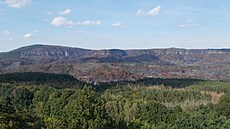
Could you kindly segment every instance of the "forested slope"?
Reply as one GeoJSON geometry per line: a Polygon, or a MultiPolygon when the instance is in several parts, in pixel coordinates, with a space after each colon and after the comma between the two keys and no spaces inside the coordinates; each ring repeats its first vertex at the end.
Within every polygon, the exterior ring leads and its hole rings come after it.
{"type": "Polygon", "coordinates": [[[178,78],[211,79],[215,80],[224,79],[228,79],[230,76],[230,49],[183,49],[177,48],[155,49],[137,49],[129,50],[113,49],[93,50],[60,46],[42,45],[32,45],[19,48],[8,52],[0,53],[0,74],[16,72],[42,72],[51,73],[68,74],[73,76],[79,80],[89,83],[97,83],[115,81],[131,81],[146,78],[178,78]]]}
{"type": "MultiPolygon", "coordinates": [[[[90,128],[95,129],[107,129],[111,128],[120,129],[150,129],[154,128],[161,129],[177,129],[181,128],[192,129],[228,129],[230,126],[230,93],[230,83],[227,81],[194,81],[194,83],[188,82],[185,86],[183,80],[166,80],[167,86],[160,84],[156,85],[152,84],[137,83],[118,83],[114,86],[95,91],[91,86],[72,86],[63,87],[62,83],[55,83],[56,86],[53,86],[48,83],[26,83],[28,78],[24,80],[23,75],[20,81],[17,81],[18,78],[13,79],[13,75],[9,83],[3,82],[0,83],[0,128],[17,128],[22,129],[36,128],[61,129],[66,128],[71,129],[82,128],[86,129],[90,128]],[[171,88],[169,84],[175,84],[182,85],[178,87],[174,85],[171,88]]],[[[64,75],[49,75],[62,80],[64,75]]],[[[32,74],[43,75],[42,73],[34,73],[32,74]]],[[[49,82],[49,78],[45,81],[49,82]]]]}
{"type": "Polygon", "coordinates": [[[72,76],[65,74],[54,74],[50,73],[32,72],[27,72],[23,73],[13,73],[1,74],[0,77],[0,82],[5,83],[15,84],[32,85],[47,85],[59,88],[76,87],[83,87],[85,83],[82,82],[76,79],[72,76]]]}

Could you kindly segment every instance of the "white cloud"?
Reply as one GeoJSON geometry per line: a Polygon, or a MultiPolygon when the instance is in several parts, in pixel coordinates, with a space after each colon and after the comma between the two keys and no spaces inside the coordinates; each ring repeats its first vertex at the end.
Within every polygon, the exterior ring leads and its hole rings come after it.
{"type": "Polygon", "coordinates": [[[113,22],[112,27],[122,28],[126,28],[128,26],[121,23],[114,23],[113,22]]]}
{"type": "Polygon", "coordinates": [[[75,22],[73,21],[65,19],[67,18],[61,17],[56,17],[52,20],[51,24],[57,27],[60,26],[64,26],[71,27],[76,25],[89,26],[100,25],[102,22],[100,20],[92,21],[88,20],[80,22],[75,22]]]}
{"type": "Polygon", "coordinates": [[[5,3],[10,7],[15,8],[19,8],[24,7],[32,1],[33,0],[6,0],[5,3]]]}
{"type": "Polygon", "coordinates": [[[185,23],[187,24],[182,24],[178,26],[182,28],[185,27],[189,27],[198,26],[200,24],[194,23],[185,23]]]}
{"type": "Polygon", "coordinates": [[[2,32],[2,33],[7,35],[10,34],[10,31],[5,30],[3,31],[2,32]]]}
{"type": "Polygon", "coordinates": [[[72,21],[65,19],[67,18],[61,17],[56,17],[52,20],[51,24],[57,27],[60,26],[66,26],[71,27],[75,25],[76,24],[72,21]]]}
{"type": "Polygon", "coordinates": [[[186,20],[187,21],[183,24],[180,24],[179,27],[183,28],[188,27],[192,27],[200,25],[199,24],[190,19],[186,20]]]}
{"type": "Polygon", "coordinates": [[[121,26],[121,23],[116,23],[112,24],[113,27],[117,27],[121,26]]]}
{"type": "Polygon", "coordinates": [[[102,22],[99,20],[95,21],[85,20],[87,21],[79,22],[78,21],[77,25],[90,26],[96,25],[100,25],[102,22]]]}
{"type": "Polygon", "coordinates": [[[32,38],[32,34],[28,33],[29,34],[25,34],[24,37],[24,38],[29,39],[27,38],[32,38]]]}
{"type": "Polygon", "coordinates": [[[59,14],[62,15],[66,15],[71,13],[73,11],[70,9],[66,9],[62,11],[59,11],[59,14]]]}
{"type": "Polygon", "coordinates": [[[161,9],[161,6],[158,6],[154,8],[147,13],[147,15],[151,16],[155,16],[158,15],[161,9]]]}
{"type": "Polygon", "coordinates": [[[144,9],[139,9],[136,14],[139,16],[145,15],[145,14],[143,10],[144,9]]]}
{"type": "Polygon", "coordinates": [[[143,15],[148,16],[155,16],[159,14],[161,10],[161,6],[158,6],[152,9],[146,13],[142,10],[144,9],[139,9],[136,14],[139,16],[145,16],[143,15]]]}

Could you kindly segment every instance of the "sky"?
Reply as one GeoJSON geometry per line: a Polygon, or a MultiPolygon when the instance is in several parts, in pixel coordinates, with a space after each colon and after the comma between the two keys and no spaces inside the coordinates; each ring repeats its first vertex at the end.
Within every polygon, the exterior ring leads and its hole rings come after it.
{"type": "Polygon", "coordinates": [[[36,44],[56,45],[94,49],[109,49],[113,48],[122,49],[139,49],[162,48],[169,48],[174,47],[192,49],[196,48],[200,49],[209,48],[230,48],[230,4],[229,0],[57,0],[0,0],[0,52],[6,52],[24,46],[36,44]]]}

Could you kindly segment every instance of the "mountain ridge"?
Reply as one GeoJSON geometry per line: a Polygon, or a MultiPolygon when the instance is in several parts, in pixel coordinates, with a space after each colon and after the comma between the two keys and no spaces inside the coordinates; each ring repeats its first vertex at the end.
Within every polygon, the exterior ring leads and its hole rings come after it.
{"type": "Polygon", "coordinates": [[[30,49],[38,47],[45,47],[66,48],[78,49],[87,50],[99,51],[108,50],[121,50],[125,51],[136,50],[171,50],[169,49],[174,50],[172,49],[177,50],[189,50],[187,51],[194,50],[204,50],[219,51],[230,51],[230,48],[206,48],[208,49],[203,48],[199,49],[200,48],[180,48],[175,47],[161,48],[143,48],[137,49],[139,48],[130,49],[128,48],[124,49],[116,48],[112,48],[104,49],[106,48],[100,49],[93,49],[77,47],[64,46],[60,45],[54,45],[38,44],[32,44],[34,45],[30,45],[19,47],[13,50],[2,52],[0,52],[0,54],[2,54],[10,52],[17,50],[28,49],[30,49]]]}
{"type": "Polygon", "coordinates": [[[111,81],[130,80],[134,80],[146,77],[175,78],[186,78],[209,79],[225,79],[230,77],[230,49],[190,49],[176,48],[154,49],[130,49],[126,50],[118,49],[110,49],[94,50],[88,49],[59,46],[36,44],[37,45],[26,46],[8,52],[0,53],[0,73],[17,72],[36,72],[59,73],[69,74],[80,80],[87,82],[100,82],[111,81]]]}

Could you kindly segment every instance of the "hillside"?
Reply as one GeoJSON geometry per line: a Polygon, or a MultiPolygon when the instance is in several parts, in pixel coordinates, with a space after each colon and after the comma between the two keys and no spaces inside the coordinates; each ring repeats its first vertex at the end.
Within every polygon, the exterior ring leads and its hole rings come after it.
{"type": "Polygon", "coordinates": [[[0,81],[1,83],[14,84],[12,85],[18,84],[29,85],[27,86],[34,85],[45,85],[54,87],[59,88],[77,87],[83,87],[85,83],[82,82],[69,75],[61,74],[39,73],[41,72],[26,72],[24,73],[13,73],[1,74],[0,77],[0,81]]]}
{"type": "Polygon", "coordinates": [[[77,87],[64,87],[51,79],[53,79],[59,82],[63,79],[63,83],[76,80],[67,75],[62,75],[39,73],[16,73],[14,74],[0,75],[0,125],[2,129],[16,128],[25,129],[42,129],[40,128],[48,129],[52,128],[65,129],[111,129],[161,129],[177,129],[181,128],[196,129],[229,129],[230,113],[229,109],[230,105],[230,83],[222,81],[204,81],[200,80],[172,79],[147,79],[132,83],[117,83],[114,87],[112,83],[108,83],[107,88],[94,90],[91,86],[77,87]],[[47,83],[27,84],[28,81],[38,82],[43,81],[47,83]],[[50,86],[49,83],[56,83],[56,86],[50,86]],[[15,83],[5,83],[9,80],[15,83]],[[159,84],[155,85],[157,81],[159,84]],[[178,88],[182,86],[184,88],[178,88]]]}
{"type": "Polygon", "coordinates": [[[112,49],[106,50],[92,50],[59,46],[37,45],[23,47],[9,52],[0,53],[0,73],[23,72],[36,72],[59,73],[68,74],[72,75],[78,79],[87,82],[104,82],[109,81],[132,80],[140,79],[145,77],[156,78],[185,78],[208,79],[225,79],[230,77],[230,49],[181,49],[177,48],[159,49],[127,50],[112,49]]]}

